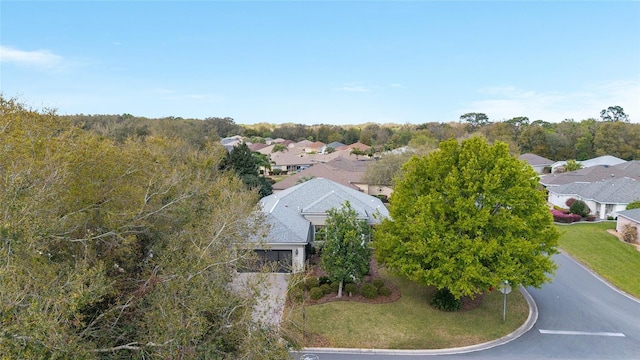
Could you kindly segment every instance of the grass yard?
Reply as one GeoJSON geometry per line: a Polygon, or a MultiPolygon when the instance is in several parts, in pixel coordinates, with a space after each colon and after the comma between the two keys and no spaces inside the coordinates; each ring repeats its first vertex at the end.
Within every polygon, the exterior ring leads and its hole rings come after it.
{"type": "MultiPolygon", "coordinates": [[[[306,315],[306,332],[321,335],[326,341],[325,345],[332,347],[392,349],[436,349],[472,345],[496,339],[508,334],[515,330],[524,323],[528,315],[529,308],[524,298],[516,288],[507,297],[507,321],[503,323],[503,295],[496,290],[485,295],[482,304],[473,310],[449,313],[440,311],[431,307],[428,302],[434,289],[421,286],[402,278],[390,278],[381,270],[380,276],[385,277],[395,284],[402,294],[401,299],[395,302],[382,304],[369,304],[346,301],[340,301],[305,307],[306,315]]],[[[300,330],[302,321],[301,308],[298,307],[289,314],[290,327],[300,330]]],[[[315,346],[316,344],[308,342],[302,346],[315,346]]]]}
{"type": "Polygon", "coordinates": [[[616,236],[608,233],[606,229],[615,229],[615,222],[599,222],[597,223],[576,223],[569,225],[557,225],[562,234],[559,244],[562,249],[619,288],[628,293],[640,298],[640,282],[638,278],[640,271],[640,252],[633,246],[620,241],[616,236]]]}

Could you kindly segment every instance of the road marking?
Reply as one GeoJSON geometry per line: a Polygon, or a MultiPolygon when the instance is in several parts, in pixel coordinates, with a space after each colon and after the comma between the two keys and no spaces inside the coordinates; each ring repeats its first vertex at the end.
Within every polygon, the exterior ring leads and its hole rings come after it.
{"type": "Polygon", "coordinates": [[[300,360],[319,360],[319,357],[317,355],[313,354],[303,354],[300,358],[300,360]]]}
{"type": "Polygon", "coordinates": [[[567,335],[577,335],[598,336],[621,337],[625,337],[624,333],[606,332],[593,332],[573,331],[553,330],[549,330],[539,329],[539,332],[543,334],[567,335]]]}

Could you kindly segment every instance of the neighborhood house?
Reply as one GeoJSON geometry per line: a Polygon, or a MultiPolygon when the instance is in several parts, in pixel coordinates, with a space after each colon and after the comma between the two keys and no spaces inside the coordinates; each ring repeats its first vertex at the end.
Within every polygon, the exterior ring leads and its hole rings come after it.
{"type": "Polygon", "coordinates": [[[358,214],[358,218],[366,220],[369,225],[377,225],[381,219],[389,216],[388,211],[380,199],[351,188],[323,178],[315,178],[261,199],[260,204],[270,227],[266,240],[262,243],[255,243],[255,250],[261,260],[261,264],[274,264],[277,272],[298,272],[304,270],[305,262],[313,245],[316,232],[324,226],[327,215],[327,211],[333,208],[340,208],[347,200],[358,214]]]}

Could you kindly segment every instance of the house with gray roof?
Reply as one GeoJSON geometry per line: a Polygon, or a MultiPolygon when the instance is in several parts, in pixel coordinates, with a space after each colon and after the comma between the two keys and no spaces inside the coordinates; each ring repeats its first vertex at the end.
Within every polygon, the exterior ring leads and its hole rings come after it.
{"type": "Polygon", "coordinates": [[[575,182],[591,182],[602,181],[608,179],[622,178],[627,177],[640,181],[640,160],[633,160],[620,163],[613,165],[597,165],[580,169],[579,170],[562,173],[558,173],[546,174],[540,178],[540,183],[548,189],[554,186],[569,184],[575,182]]]}
{"type": "Polygon", "coordinates": [[[553,165],[554,161],[532,153],[520,154],[519,159],[527,162],[534,170],[537,174],[550,173],[551,171],[551,166],[553,165]]]}
{"type": "Polygon", "coordinates": [[[340,142],[335,141],[330,143],[325,145],[326,146],[321,147],[320,152],[323,153],[327,152],[328,147],[329,148],[331,148],[334,150],[341,147],[342,147],[346,145],[340,142]]]}
{"type": "MultiPolygon", "coordinates": [[[[617,157],[609,155],[602,156],[591,159],[580,161],[576,161],[584,168],[588,168],[596,166],[601,166],[605,165],[608,166],[612,166],[620,164],[626,162],[626,161],[617,157]]],[[[564,169],[568,161],[559,161],[551,164],[551,173],[560,172],[564,172],[564,169]]]]}
{"type": "Polygon", "coordinates": [[[635,208],[637,209],[626,210],[618,212],[617,222],[616,227],[616,231],[621,234],[623,234],[630,228],[636,228],[636,237],[635,242],[640,245],[640,208],[635,208]]]}
{"type": "Polygon", "coordinates": [[[280,271],[289,271],[298,272],[303,271],[308,249],[313,243],[316,231],[325,225],[328,210],[341,207],[347,200],[358,214],[358,218],[366,220],[369,225],[375,225],[379,223],[380,219],[389,216],[388,211],[380,199],[366,194],[323,178],[315,178],[305,182],[265,197],[260,200],[260,204],[269,225],[269,232],[264,243],[256,244],[256,251],[265,261],[278,262],[280,271]]]}
{"type": "Polygon", "coordinates": [[[591,213],[602,219],[607,219],[609,216],[616,217],[618,212],[624,211],[629,203],[640,199],[640,181],[627,177],[615,178],[594,182],[576,182],[547,188],[548,192],[548,202],[554,205],[561,207],[566,208],[566,201],[571,198],[582,200],[589,206],[591,213]]]}

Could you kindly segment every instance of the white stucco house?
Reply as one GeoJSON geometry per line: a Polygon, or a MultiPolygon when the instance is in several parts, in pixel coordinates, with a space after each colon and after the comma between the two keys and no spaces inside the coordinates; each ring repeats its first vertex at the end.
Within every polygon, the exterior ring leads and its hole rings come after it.
{"type": "Polygon", "coordinates": [[[621,234],[623,234],[628,226],[636,228],[637,234],[636,243],[640,244],[640,208],[636,208],[638,209],[626,210],[618,212],[616,227],[616,231],[621,234]]]}
{"type": "Polygon", "coordinates": [[[264,243],[256,244],[255,251],[265,262],[277,262],[278,272],[296,272],[303,271],[309,248],[313,243],[316,231],[324,225],[329,209],[341,207],[347,200],[358,214],[358,218],[364,219],[372,226],[378,224],[382,218],[389,217],[388,211],[380,199],[363,193],[359,191],[323,178],[315,178],[271,195],[264,197],[259,201],[270,228],[264,243]]]}
{"type": "Polygon", "coordinates": [[[627,177],[615,178],[594,182],[576,182],[558,186],[548,187],[548,202],[552,204],[563,208],[567,208],[566,201],[571,198],[584,201],[589,206],[591,213],[601,219],[607,219],[609,216],[616,217],[618,213],[624,210],[629,203],[640,199],[640,181],[627,177]]]}

